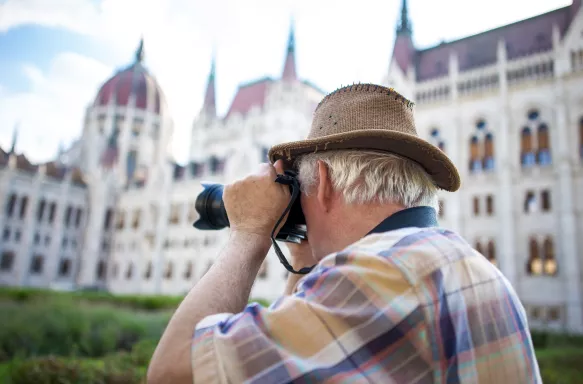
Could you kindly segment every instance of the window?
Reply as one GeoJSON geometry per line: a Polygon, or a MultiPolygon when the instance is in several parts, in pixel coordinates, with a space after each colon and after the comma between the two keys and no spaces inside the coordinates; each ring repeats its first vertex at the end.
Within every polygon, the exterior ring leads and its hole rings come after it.
{"type": "Polygon", "coordinates": [[[37,211],[37,218],[38,222],[42,222],[43,215],[45,210],[46,202],[44,199],[39,202],[39,203],[37,211]]]}
{"type": "Polygon", "coordinates": [[[475,216],[478,216],[480,212],[480,204],[479,199],[478,197],[474,197],[473,200],[473,212],[475,216]]]}
{"type": "Polygon", "coordinates": [[[139,228],[140,222],[141,212],[138,208],[136,211],[135,209],[132,225],[132,227],[135,229],[139,228]]]}
{"type": "Polygon", "coordinates": [[[483,255],[484,255],[484,252],[480,241],[476,241],[475,246],[474,246],[476,251],[483,255]]]}
{"type": "Polygon", "coordinates": [[[111,209],[107,209],[104,222],[104,230],[108,230],[111,226],[111,224],[113,216],[113,210],[111,209]]]}
{"type": "Polygon", "coordinates": [[[543,245],[544,265],[544,275],[555,276],[557,273],[557,263],[555,258],[554,245],[552,239],[548,236],[544,241],[543,245]]]}
{"type": "Polygon", "coordinates": [[[118,264],[119,263],[115,262],[112,268],[112,276],[113,278],[117,278],[118,270],[118,264]]]}
{"type": "Polygon", "coordinates": [[[30,271],[33,274],[41,274],[43,270],[44,262],[44,257],[41,255],[34,255],[31,262],[30,271]]]}
{"type": "Polygon", "coordinates": [[[123,229],[125,224],[125,212],[123,211],[119,211],[117,215],[117,219],[116,228],[119,230],[123,229]]]}
{"type": "Polygon", "coordinates": [[[75,228],[79,228],[81,224],[82,214],[83,213],[81,208],[77,208],[76,210],[75,221],[75,228]]]}
{"type": "Polygon", "coordinates": [[[430,142],[444,152],[445,152],[446,148],[446,146],[445,141],[441,135],[440,131],[436,128],[432,128],[430,132],[430,142]]]}
{"type": "Polygon", "coordinates": [[[151,278],[152,272],[152,261],[148,262],[144,275],[144,278],[147,280],[151,278]]]}
{"type": "Polygon", "coordinates": [[[167,279],[171,279],[172,277],[172,271],[173,267],[171,262],[170,261],[167,265],[165,273],[165,278],[167,279]]]}
{"type": "Polygon", "coordinates": [[[70,224],[72,217],[73,212],[73,208],[72,206],[68,206],[66,210],[65,219],[65,227],[68,228],[70,224]]]}
{"type": "Polygon", "coordinates": [[[68,259],[62,259],[59,266],[59,276],[64,277],[68,276],[70,272],[71,268],[71,261],[68,259]]]}
{"type": "Polygon", "coordinates": [[[491,240],[488,242],[487,249],[487,258],[492,264],[497,265],[496,253],[495,244],[493,240],[491,240]]]}
{"type": "Polygon", "coordinates": [[[185,279],[191,279],[193,272],[193,264],[190,260],[186,265],[184,276],[185,279]]]}
{"type": "Polygon", "coordinates": [[[137,151],[133,150],[128,153],[126,160],[126,175],[128,182],[132,180],[133,179],[137,164],[137,158],[138,156],[137,151]]]}
{"type": "Polygon", "coordinates": [[[493,196],[489,195],[486,198],[486,209],[487,213],[489,216],[493,215],[494,211],[494,207],[493,196]]]}
{"type": "Polygon", "coordinates": [[[527,267],[527,273],[530,275],[534,275],[538,276],[543,274],[543,265],[542,260],[539,253],[539,248],[537,240],[534,238],[530,238],[529,243],[529,257],[527,267]]]}
{"type": "Polygon", "coordinates": [[[476,173],[482,171],[490,171],[494,170],[494,139],[493,134],[489,130],[487,122],[483,119],[481,119],[476,122],[474,129],[474,133],[470,140],[470,157],[469,168],[471,173],[476,173]]]}
{"type": "Polygon", "coordinates": [[[20,218],[23,219],[24,219],[27,211],[28,203],[28,197],[25,196],[21,198],[20,213],[20,218]]]}
{"type": "Polygon", "coordinates": [[[8,241],[10,236],[11,230],[10,232],[10,228],[6,227],[5,229],[4,227],[3,234],[3,241],[8,241]]]}
{"type": "Polygon", "coordinates": [[[21,234],[20,230],[17,229],[15,233],[15,237],[14,240],[16,243],[20,242],[21,236],[21,234]]]}
{"type": "Polygon", "coordinates": [[[524,213],[528,214],[536,212],[537,208],[537,203],[535,195],[533,191],[527,191],[526,196],[524,202],[524,213]]]}
{"type": "Polygon", "coordinates": [[[547,319],[552,322],[555,322],[560,321],[561,317],[561,311],[559,307],[549,307],[547,311],[547,319]]]}
{"type": "Polygon", "coordinates": [[[542,211],[545,212],[549,212],[551,209],[551,203],[550,192],[549,190],[545,190],[541,192],[541,197],[542,203],[541,201],[542,207],[542,211]]]}
{"type": "Polygon", "coordinates": [[[547,165],[551,164],[551,159],[549,143],[549,133],[548,126],[543,123],[539,125],[537,132],[538,149],[537,158],[538,163],[542,165],[547,165]]]}
{"type": "Polygon", "coordinates": [[[477,136],[473,136],[470,141],[470,161],[469,168],[471,173],[479,171],[482,169],[482,163],[480,157],[479,140],[477,136]]]}
{"type": "Polygon", "coordinates": [[[39,233],[35,233],[34,238],[34,244],[36,245],[40,244],[40,235],[39,233]]]}
{"type": "Polygon", "coordinates": [[[133,272],[133,263],[130,262],[126,271],[126,279],[129,280],[132,278],[133,272]]]}
{"type": "Polygon", "coordinates": [[[535,158],[533,150],[532,137],[531,131],[529,127],[524,127],[521,133],[521,163],[523,167],[529,167],[535,165],[535,158]]]}
{"type": "Polygon", "coordinates": [[[170,223],[173,224],[178,224],[180,221],[180,212],[181,208],[180,204],[172,204],[171,206],[170,219],[170,223]]]}
{"type": "Polygon", "coordinates": [[[0,270],[3,271],[7,271],[11,270],[14,263],[15,254],[11,251],[5,251],[1,253],[0,262],[0,270]]]}
{"type": "Polygon", "coordinates": [[[523,168],[531,167],[537,164],[545,166],[552,164],[551,156],[549,127],[542,119],[538,110],[530,110],[527,114],[527,123],[523,128],[521,132],[521,163],[523,168]]]}
{"type": "Polygon", "coordinates": [[[11,217],[13,215],[17,199],[16,195],[14,193],[10,195],[6,208],[6,213],[7,217],[11,217]]]}
{"type": "Polygon", "coordinates": [[[55,216],[56,212],[56,202],[55,204],[54,202],[50,204],[49,211],[49,220],[48,220],[50,224],[54,223],[55,216]]]}

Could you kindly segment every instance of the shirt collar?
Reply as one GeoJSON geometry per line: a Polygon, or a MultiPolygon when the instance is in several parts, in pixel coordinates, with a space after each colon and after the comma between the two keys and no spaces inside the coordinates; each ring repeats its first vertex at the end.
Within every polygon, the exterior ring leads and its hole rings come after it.
{"type": "Polygon", "coordinates": [[[428,206],[421,206],[419,207],[408,208],[397,212],[384,220],[371,231],[367,234],[381,233],[404,228],[411,227],[425,228],[438,226],[436,210],[428,206]]]}

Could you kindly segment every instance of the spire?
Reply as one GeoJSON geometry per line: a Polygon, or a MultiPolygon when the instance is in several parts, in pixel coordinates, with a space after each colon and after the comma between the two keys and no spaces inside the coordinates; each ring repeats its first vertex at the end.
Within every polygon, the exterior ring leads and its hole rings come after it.
{"type": "Polygon", "coordinates": [[[15,151],[17,142],[19,127],[19,123],[16,123],[13,130],[12,143],[11,142],[10,154],[15,154],[15,151]]]}
{"type": "Polygon", "coordinates": [[[292,81],[297,79],[296,67],[295,60],[295,40],[294,21],[292,17],[289,35],[286,56],[282,78],[284,80],[290,80],[292,81]]]}
{"type": "Polygon", "coordinates": [[[207,85],[203,107],[203,111],[212,117],[216,117],[216,108],[215,85],[215,69],[216,55],[214,51],[213,52],[210,72],[208,78],[207,85]]]}
{"type": "Polygon", "coordinates": [[[135,62],[138,63],[142,63],[142,62],[144,58],[144,39],[142,35],[138,47],[135,54],[135,62]]]}
{"type": "Polygon", "coordinates": [[[412,33],[412,25],[410,20],[409,19],[408,8],[408,4],[407,0],[402,0],[401,11],[399,23],[397,27],[397,34],[402,34],[411,35],[412,33]]]}
{"type": "Polygon", "coordinates": [[[400,16],[400,19],[396,29],[396,37],[393,50],[392,58],[400,68],[405,75],[408,71],[413,64],[415,49],[412,38],[412,25],[410,19],[409,19],[408,4],[407,0],[402,0],[400,16]]]}

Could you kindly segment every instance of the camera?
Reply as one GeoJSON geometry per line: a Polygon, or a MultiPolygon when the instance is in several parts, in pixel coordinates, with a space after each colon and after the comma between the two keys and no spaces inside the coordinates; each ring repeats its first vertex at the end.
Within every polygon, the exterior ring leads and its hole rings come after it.
{"type": "MultiPolygon", "coordinates": [[[[195,204],[195,208],[199,215],[199,219],[192,225],[199,230],[219,230],[230,226],[228,216],[222,199],[224,186],[221,184],[213,184],[203,183],[203,190],[197,197],[195,204]]],[[[302,240],[307,239],[306,224],[299,197],[299,184],[295,172],[286,170],[284,175],[279,175],[275,181],[289,186],[292,197],[291,206],[287,220],[275,238],[277,240],[299,244],[302,240]]]]}

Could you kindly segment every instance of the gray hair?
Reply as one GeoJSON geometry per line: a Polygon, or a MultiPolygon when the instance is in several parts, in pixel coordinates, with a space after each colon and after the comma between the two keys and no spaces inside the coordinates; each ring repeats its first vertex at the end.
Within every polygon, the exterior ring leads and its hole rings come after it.
{"type": "Polygon", "coordinates": [[[419,206],[429,206],[433,208],[439,213],[438,188],[425,170],[418,164],[410,160],[395,155],[371,151],[353,150],[339,150],[314,153],[301,156],[296,162],[303,193],[310,194],[312,187],[318,182],[318,159],[327,165],[333,186],[336,191],[342,191],[344,199],[347,204],[386,203],[398,204],[408,208],[419,206]]]}

